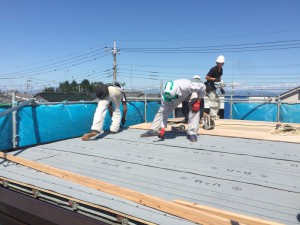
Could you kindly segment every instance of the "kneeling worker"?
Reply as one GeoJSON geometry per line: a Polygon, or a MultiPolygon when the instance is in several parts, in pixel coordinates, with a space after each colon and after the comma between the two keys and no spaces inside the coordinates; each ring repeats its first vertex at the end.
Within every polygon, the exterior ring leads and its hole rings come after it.
{"type": "Polygon", "coordinates": [[[169,81],[165,84],[162,97],[161,106],[156,115],[151,126],[151,129],[145,133],[140,136],[143,137],[155,136],[164,137],[165,131],[166,126],[167,128],[167,120],[169,116],[172,112],[178,105],[184,101],[188,101],[190,110],[189,115],[188,127],[187,134],[188,139],[193,142],[197,142],[197,132],[199,127],[199,123],[200,115],[199,117],[200,101],[204,98],[205,92],[205,84],[198,82],[193,82],[192,80],[182,79],[178,79],[180,80],[169,81]]]}

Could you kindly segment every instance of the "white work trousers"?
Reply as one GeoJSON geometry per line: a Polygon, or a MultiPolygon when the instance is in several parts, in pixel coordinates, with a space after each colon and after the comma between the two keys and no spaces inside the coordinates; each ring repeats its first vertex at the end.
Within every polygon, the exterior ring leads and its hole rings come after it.
{"type": "Polygon", "coordinates": [[[207,102],[209,106],[210,110],[209,114],[210,116],[211,117],[215,119],[218,117],[218,113],[220,109],[220,105],[221,105],[219,97],[216,91],[217,90],[213,90],[211,91],[207,94],[208,98],[207,102]]]}
{"type": "Polygon", "coordinates": [[[94,115],[93,124],[91,128],[91,130],[95,130],[96,131],[101,132],[103,128],[104,119],[105,119],[106,112],[111,101],[113,104],[113,110],[112,123],[110,127],[110,131],[117,132],[118,132],[120,128],[121,118],[120,105],[122,98],[122,92],[118,89],[112,86],[108,86],[109,94],[103,99],[99,100],[97,108],[94,115]]]}
{"type": "MultiPolygon", "coordinates": [[[[191,95],[187,97],[178,96],[180,97],[176,99],[171,102],[166,102],[162,100],[162,104],[157,113],[153,121],[151,126],[151,130],[159,132],[160,127],[161,129],[162,122],[163,120],[163,125],[166,129],[167,125],[167,120],[169,116],[178,105],[184,101],[190,101],[192,97],[191,95]]],[[[197,113],[193,113],[191,109],[191,105],[189,104],[190,109],[189,113],[189,117],[187,134],[190,135],[197,135],[197,133],[199,126],[199,119],[200,121],[199,110],[197,113]]]]}

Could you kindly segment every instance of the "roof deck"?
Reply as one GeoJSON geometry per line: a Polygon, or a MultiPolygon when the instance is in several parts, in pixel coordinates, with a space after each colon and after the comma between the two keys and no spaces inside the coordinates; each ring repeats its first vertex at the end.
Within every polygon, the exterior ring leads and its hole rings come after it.
{"type": "MultiPolygon", "coordinates": [[[[199,204],[279,223],[295,225],[299,223],[296,216],[300,213],[300,153],[299,136],[293,136],[296,141],[268,140],[263,140],[251,136],[255,126],[263,128],[265,123],[256,122],[246,125],[233,126],[234,121],[226,125],[218,121],[215,130],[205,131],[201,129],[198,138],[198,142],[192,143],[186,139],[186,134],[181,132],[167,132],[164,142],[156,137],[140,138],[144,130],[131,128],[114,135],[103,134],[92,140],[84,142],[80,137],[17,150],[8,154],[81,175],[171,202],[178,200],[199,204]],[[233,132],[243,134],[247,138],[235,137],[233,132]],[[215,136],[223,130],[223,136],[215,136]],[[241,126],[248,127],[250,132],[241,126]],[[232,137],[228,137],[232,130],[232,137]]],[[[168,213],[87,187],[81,184],[71,182],[3,159],[0,163],[0,178],[35,187],[50,193],[69,197],[75,201],[98,206],[143,224],[165,224],[190,225],[195,223],[168,213]]],[[[146,129],[150,124],[143,124],[146,129]]],[[[258,133],[263,131],[267,129],[261,129],[258,133]]]]}

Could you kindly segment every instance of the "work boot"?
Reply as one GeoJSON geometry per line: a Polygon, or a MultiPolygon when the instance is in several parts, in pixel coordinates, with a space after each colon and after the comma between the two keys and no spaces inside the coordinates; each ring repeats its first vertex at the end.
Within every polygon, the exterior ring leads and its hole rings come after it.
{"type": "Polygon", "coordinates": [[[188,124],[188,118],[185,118],[184,120],[184,124],[188,124]]]}
{"type": "Polygon", "coordinates": [[[197,142],[197,136],[195,135],[188,135],[187,138],[192,142],[197,142]]]}
{"type": "Polygon", "coordinates": [[[159,134],[159,132],[153,130],[149,130],[143,134],[140,135],[140,137],[145,137],[158,136],[159,134]]]}
{"type": "Polygon", "coordinates": [[[82,138],[83,141],[87,141],[91,138],[97,135],[98,133],[94,131],[90,131],[92,132],[85,134],[82,138]]]}

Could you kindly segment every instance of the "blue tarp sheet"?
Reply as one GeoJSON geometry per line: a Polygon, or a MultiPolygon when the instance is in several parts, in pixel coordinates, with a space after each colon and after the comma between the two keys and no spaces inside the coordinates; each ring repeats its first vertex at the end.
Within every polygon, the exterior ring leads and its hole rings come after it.
{"type": "Polygon", "coordinates": [[[261,103],[234,103],[232,109],[233,110],[232,114],[233,118],[232,119],[244,120],[248,120],[265,121],[276,122],[277,118],[277,105],[275,104],[261,103]]]}
{"type": "MultiPolygon", "coordinates": [[[[19,136],[19,147],[44,143],[63,139],[81,136],[85,133],[90,131],[93,119],[93,116],[98,103],[68,104],[28,106],[24,107],[17,112],[17,133],[19,136]]],[[[274,122],[277,121],[277,105],[273,103],[261,104],[263,103],[234,103],[232,108],[233,119],[247,120],[270,121],[274,122]]],[[[145,102],[128,102],[127,105],[128,110],[126,119],[125,128],[131,125],[137,124],[145,122],[145,102]]],[[[0,118],[0,129],[1,135],[0,150],[12,149],[12,116],[10,114],[0,118]]],[[[290,123],[300,123],[300,104],[281,104],[280,109],[280,121],[290,123]]],[[[160,102],[147,102],[146,122],[152,122],[160,106],[160,102]]],[[[104,130],[110,129],[111,119],[108,112],[107,112],[104,124],[104,130]]],[[[228,117],[230,113],[230,104],[226,101],[224,112],[228,117]]],[[[7,107],[0,107],[0,113],[7,109],[7,107]]],[[[121,113],[123,111],[121,106],[121,113]]]]}
{"type": "Polygon", "coordinates": [[[50,105],[28,106],[23,108],[18,111],[19,127],[19,146],[21,147],[34,144],[38,144],[52,141],[57,140],[80,136],[86,131],[90,129],[92,119],[97,105],[95,104],[75,104],[71,105],[65,104],[58,104],[56,105],[50,105]]]}
{"type": "Polygon", "coordinates": [[[146,121],[149,122],[153,121],[154,118],[161,105],[160,102],[148,102],[147,105],[147,110],[146,121]]]}
{"type": "MultiPolygon", "coordinates": [[[[51,105],[29,106],[20,109],[18,114],[19,120],[19,133],[20,137],[19,142],[19,147],[21,147],[53,141],[81,136],[85,133],[89,132],[91,128],[94,113],[98,104],[94,103],[90,103],[88,104],[63,104],[51,105]]],[[[144,102],[129,102],[127,105],[127,113],[125,127],[144,122],[144,102]]],[[[108,130],[111,123],[111,118],[107,110],[103,129],[108,130]]],[[[123,108],[121,105],[121,111],[123,114],[123,108]]],[[[150,115],[157,112],[149,112],[150,115]]]]}
{"type": "Polygon", "coordinates": [[[292,123],[300,123],[300,104],[281,104],[280,109],[280,120],[281,122],[292,123]]]}
{"type": "MultiPolygon", "coordinates": [[[[0,118],[0,135],[1,139],[0,144],[0,150],[5,150],[10,149],[13,147],[12,142],[12,115],[10,114],[7,115],[0,118]]],[[[1,113],[7,109],[7,107],[4,107],[0,108],[0,113],[1,113]]]]}

